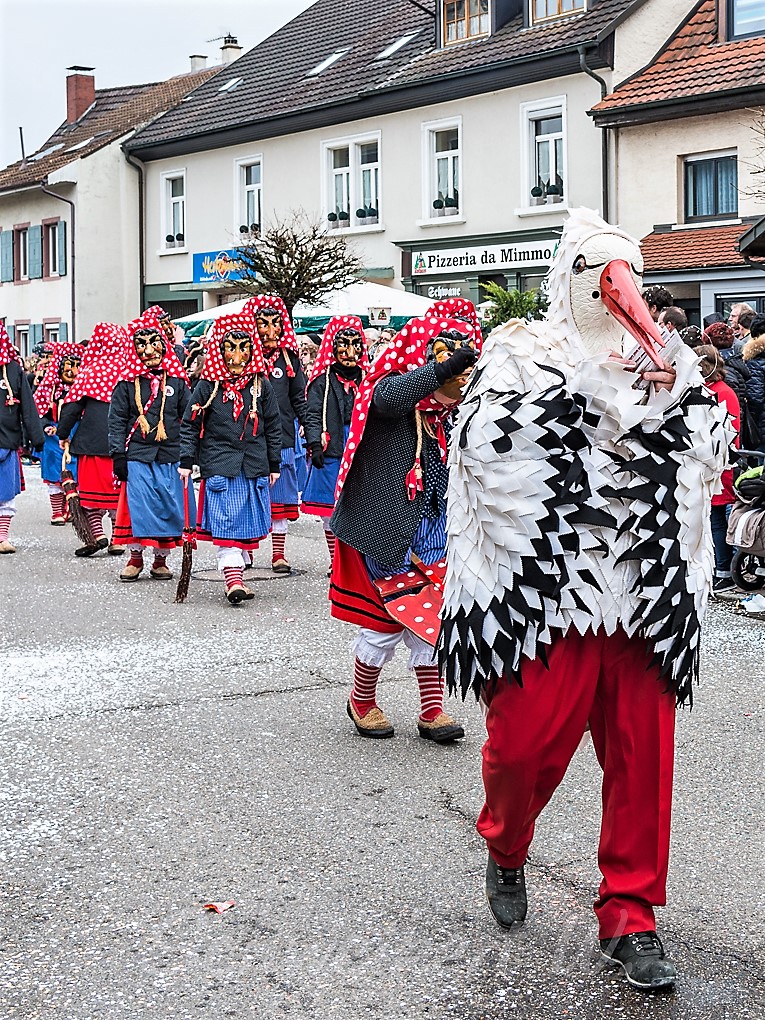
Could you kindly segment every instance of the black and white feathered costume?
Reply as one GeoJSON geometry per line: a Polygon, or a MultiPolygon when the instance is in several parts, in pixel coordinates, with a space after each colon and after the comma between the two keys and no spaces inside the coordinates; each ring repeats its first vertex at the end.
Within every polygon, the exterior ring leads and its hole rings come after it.
{"type": "Polygon", "coordinates": [[[651,641],[662,675],[680,703],[691,702],[693,683],[698,674],[700,633],[714,566],[709,517],[710,496],[717,491],[732,435],[726,424],[726,412],[703,385],[694,353],[684,346],[675,359],[677,378],[671,392],[634,388],[635,376],[609,355],[611,351],[628,353],[635,343],[621,323],[631,323],[629,310],[615,310],[619,281],[605,281],[605,267],[619,264],[639,281],[643,262],[637,242],[587,210],[576,210],[567,222],[549,279],[550,309],[545,322],[512,321],[491,333],[466,392],[451,443],[448,502],[448,565],[440,649],[449,688],[479,693],[502,676],[519,680],[522,660],[541,658],[557,634],[616,629],[651,641]],[[613,284],[610,302],[601,290],[613,284]]]}

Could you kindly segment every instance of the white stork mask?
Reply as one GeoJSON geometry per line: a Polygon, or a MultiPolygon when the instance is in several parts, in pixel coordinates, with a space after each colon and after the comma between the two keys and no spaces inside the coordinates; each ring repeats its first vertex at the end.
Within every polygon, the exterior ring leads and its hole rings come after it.
{"type": "Polygon", "coordinates": [[[708,507],[726,463],[730,436],[725,413],[703,384],[692,350],[681,348],[674,365],[677,376],[672,390],[646,391],[635,387],[636,377],[610,355],[638,345],[659,364],[662,339],[640,295],[641,256],[638,242],[588,210],[575,210],[566,224],[549,280],[550,308],[545,322],[512,321],[492,331],[471,377],[451,441],[448,504],[447,570],[440,649],[442,668],[451,688],[481,690],[501,677],[520,679],[524,658],[544,657],[546,646],[570,629],[614,632],[618,628],[652,643],[665,680],[681,701],[690,700],[697,672],[701,622],[711,583],[713,560],[708,507]]]}

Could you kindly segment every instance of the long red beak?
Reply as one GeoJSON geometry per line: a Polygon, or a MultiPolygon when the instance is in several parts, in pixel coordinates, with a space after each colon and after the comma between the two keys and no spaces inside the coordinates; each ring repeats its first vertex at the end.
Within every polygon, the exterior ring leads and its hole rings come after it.
{"type": "Polygon", "coordinates": [[[635,283],[632,272],[627,262],[623,260],[614,260],[607,264],[601,275],[600,282],[602,300],[610,314],[633,336],[653,361],[657,364],[663,363],[660,351],[664,345],[664,341],[635,283]]]}

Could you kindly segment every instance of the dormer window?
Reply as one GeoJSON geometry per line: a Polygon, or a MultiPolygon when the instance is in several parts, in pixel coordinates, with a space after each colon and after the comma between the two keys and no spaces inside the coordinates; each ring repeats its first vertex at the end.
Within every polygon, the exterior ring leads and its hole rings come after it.
{"type": "Polygon", "coordinates": [[[490,29],[489,0],[446,0],[443,4],[443,24],[444,40],[446,44],[456,43],[488,35],[490,29]]]}
{"type": "Polygon", "coordinates": [[[756,36],[765,34],[765,0],[727,0],[727,22],[729,38],[738,38],[756,36]]]}
{"type": "Polygon", "coordinates": [[[530,0],[531,8],[531,23],[535,24],[573,14],[585,12],[587,8],[587,0],[530,0]]]}

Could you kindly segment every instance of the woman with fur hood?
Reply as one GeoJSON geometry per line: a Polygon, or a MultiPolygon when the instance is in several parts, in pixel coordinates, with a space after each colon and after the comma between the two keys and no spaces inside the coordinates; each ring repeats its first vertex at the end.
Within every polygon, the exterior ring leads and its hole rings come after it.
{"type": "Polygon", "coordinates": [[[751,325],[751,336],[743,348],[742,355],[750,374],[746,384],[746,395],[749,409],[760,436],[760,450],[765,453],[765,315],[757,315],[751,325]]]}

